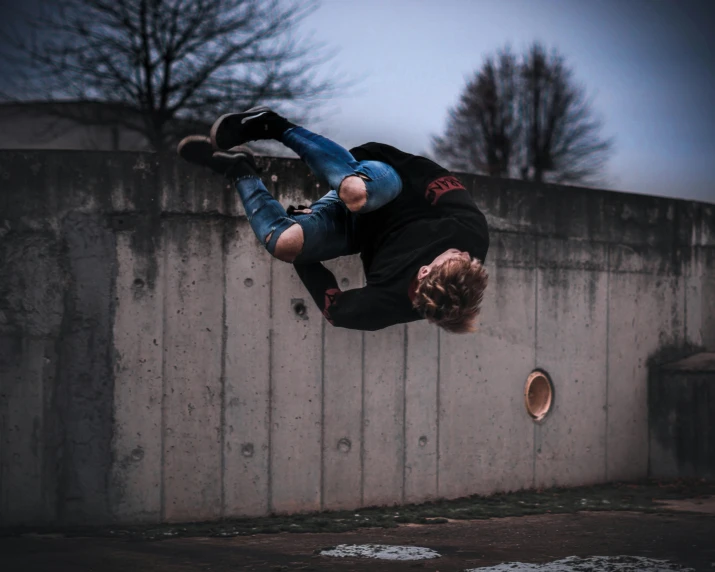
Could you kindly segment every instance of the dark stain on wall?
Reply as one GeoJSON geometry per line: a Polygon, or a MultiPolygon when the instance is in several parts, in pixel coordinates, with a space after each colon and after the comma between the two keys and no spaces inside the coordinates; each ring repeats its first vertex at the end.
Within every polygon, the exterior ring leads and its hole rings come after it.
{"type": "Polygon", "coordinates": [[[59,489],[57,499],[57,513],[59,521],[67,523],[98,522],[105,518],[109,510],[107,496],[112,459],[111,444],[114,423],[113,416],[114,391],[112,362],[113,342],[112,338],[116,263],[114,234],[97,214],[70,212],[62,220],[62,233],[64,245],[64,262],[69,279],[64,300],[64,316],[57,338],[57,369],[55,377],[56,409],[63,437],[59,450],[59,489]]]}
{"type": "Polygon", "coordinates": [[[692,348],[667,348],[656,360],[649,363],[648,403],[651,450],[656,445],[660,450],[650,458],[649,475],[655,477],[690,477],[715,478],[715,354],[700,353],[692,348]],[[688,359],[671,360],[674,355],[681,357],[688,355],[688,359]],[[671,357],[666,364],[656,364],[667,357],[671,357]]]}

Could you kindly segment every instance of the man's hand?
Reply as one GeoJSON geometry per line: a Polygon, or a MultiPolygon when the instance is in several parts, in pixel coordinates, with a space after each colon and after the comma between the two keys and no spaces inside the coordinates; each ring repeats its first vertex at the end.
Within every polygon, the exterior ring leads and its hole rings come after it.
{"type": "Polygon", "coordinates": [[[298,215],[305,215],[313,213],[311,209],[304,205],[299,205],[296,207],[290,204],[286,211],[289,216],[298,215]]]}

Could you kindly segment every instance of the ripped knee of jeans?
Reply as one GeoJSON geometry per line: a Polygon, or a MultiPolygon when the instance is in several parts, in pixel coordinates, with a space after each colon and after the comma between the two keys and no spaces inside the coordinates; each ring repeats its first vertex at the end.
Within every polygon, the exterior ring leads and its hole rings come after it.
{"type": "Polygon", "coordinates": [[[359,174],[346,176],[340,183],[338,191],[338,196],[351,212],[359,212],[367,202],[367,190],[366,181],[370,179],[365,179],[359,174]]]}
{"type": "Polygon", "coordinates": [[[282,223],[276,227],[272,227],[265,238],[265,247],[273,257],[284,262],[293,263],[303,250],[305,245],[304,234],[302,226],[292,219],[287,219],[287,223],[282,223]]]}
{"type": "Polygon", "coordinates": [[[278,248],[278,253],[276,248],[279,239],[282,234],[296,222],[289,218],[285,218],[278,221],[269,228],[269,232],[265,234],[264,245],[266,249],[271,255],[281,259],[283,259],[280,255],[284,254],[278,248]]]}
{"type": "Polygon", "coordinates": [[[367,178],[362,180],[362,185],[364,185],[363,199],[357,209],[350,209],[356,214],[362,214],[374,211],[394,200],[402,192],[402,185],[401,180],[395,172],[393,177],[390,173],[378,179],[367,178]]]}

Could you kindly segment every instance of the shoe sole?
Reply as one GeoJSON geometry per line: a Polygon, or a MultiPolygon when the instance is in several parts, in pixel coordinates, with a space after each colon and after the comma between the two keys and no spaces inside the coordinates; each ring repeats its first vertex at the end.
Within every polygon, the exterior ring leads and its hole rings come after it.
{"type": "Polygon", "coordinates": [[[215,151],[211,144],[211,141],[209,137],[198,135],[190,135],[181,140],[177,146],[177,152],[180,158],[192,164],[202,166],[210,169],[216,166],[211,164],[218,158],[230,161],[235,160],[236,156],[240,157],[244,160],[248,161],[254,169],[257,169],[255,162],[255,156],[251,149],[245,146],[240,146],[234,147],[228,151],[215,151]]]}
{"type": "Polygon", "coordinates": [[[213,153],[213,148],[209,137],[198,135],[191,135],[182,139],[177,146],[177,154],[183,159],[194,164],[205,165],[206,163],[211,157],[213,153]],[[197,149],[205,149],[207,152],[188,154],[189,146],[193,146],[197,149]]]}
{"type": "Polygon", "coordinates": [[[241,113],[230,113],[220,116],[213,124],[210,131],[210,137],[212,146],[218,150],[227,150],[240,144],[245,143],[232,136],[232,131],[236,128],[238,128],[246,122],[272,110],[266,106],[258,106],[245,111],[241,113]],[[253,114],[250,117],[245,115],[249,113],[253,114]],[[239,115],[241,118],[239,122],[239,115]]]}

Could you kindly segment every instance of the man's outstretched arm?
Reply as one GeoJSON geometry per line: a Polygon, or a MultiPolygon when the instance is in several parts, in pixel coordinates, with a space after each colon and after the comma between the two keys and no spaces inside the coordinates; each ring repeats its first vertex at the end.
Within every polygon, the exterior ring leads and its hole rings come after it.
{"type": "Polygon", "coordinates": [[[397,322],[381,307],[379,298],[370,287],[341,291],[333,274],[320,263],[311,263],[307,264],[294,264],[294,268],[316,304],[324,316],[332,325],[349,329],[372,331],[382,329],[397,322]]]}

